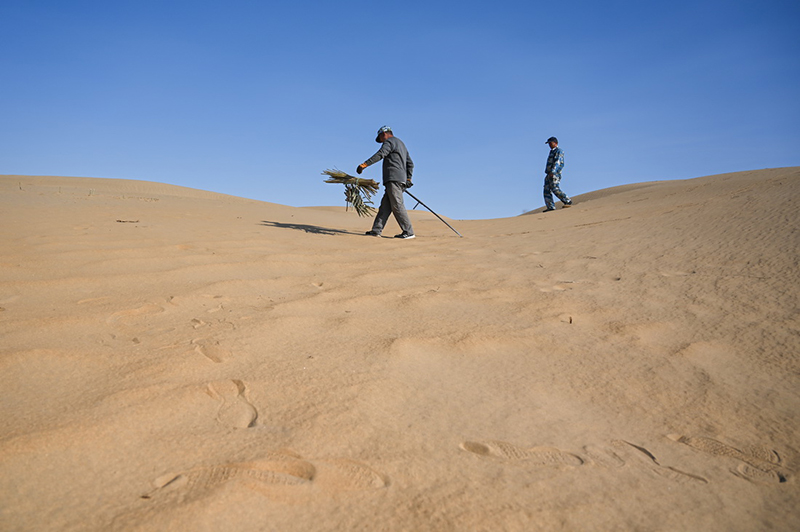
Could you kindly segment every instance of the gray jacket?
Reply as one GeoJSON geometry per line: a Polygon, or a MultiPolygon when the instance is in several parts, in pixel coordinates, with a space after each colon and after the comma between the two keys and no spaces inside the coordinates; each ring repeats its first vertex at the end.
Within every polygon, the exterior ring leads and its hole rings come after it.
{"type": "Polygon", "coordinates": [[[414,165],[405,145],[398,137],[390,137],[383,142],[380,149],[364,163],[369,166],[383,159],[383,184],[385,185],[389,182],[395,182],[404,183],[412,177],[414,165]]]}

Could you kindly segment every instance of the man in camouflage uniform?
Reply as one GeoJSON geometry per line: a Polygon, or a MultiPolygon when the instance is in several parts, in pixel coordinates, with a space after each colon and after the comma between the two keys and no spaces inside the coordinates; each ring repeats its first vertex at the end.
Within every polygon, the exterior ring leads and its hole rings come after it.
{"type": "Polygon", "coordinates": [[[555,211],[554,195],[562,201],[564,208],[570,207],[572,203],[571,199],[560,189],[559,185],[561,178],[561,172],[564,166],[564,150],[558,147],[558,141],[556,137],[550,137],[546,142],[551,148],[547,161],[545,171],[546,176],[544,182],[544,199],[546,208],[544,212],[555,211]]]}

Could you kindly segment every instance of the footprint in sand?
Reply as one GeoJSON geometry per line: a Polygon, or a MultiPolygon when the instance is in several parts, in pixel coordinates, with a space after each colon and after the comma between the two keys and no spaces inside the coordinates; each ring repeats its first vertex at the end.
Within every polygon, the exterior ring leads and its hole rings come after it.
{"type": "Polygon", "coordinates": [[[258,492],[270,498],[290,502],[312,495],[316,486],[325,492],[338,493],[346,491],[376,490],[388,486],[388,479],[384,476],[365,464],[345,458],[335,459],[308,460],[293,452],[287,450],[269,453],[263,458],[255,461],[223,464],[210,467],[198,467],[182,473],[162,475],[153,482],[155,489],[140,497],[144,499],[161,498],[172,499],[178,497],[185,501],[199,499],[225,484],[235,483],[258,492]]]}
{"type": "Polygon", "coordinates": [[[144,500],[155,497],[179,497],[185,501],[202,498],[222,485],[235,482],[266,494],[278,488],[309,485],[316,473],[315,466],[293,454],[271,453],[263,459],[251,462],[231,463],[208,467],[195,468],[179,474],[169,474],[163,475],[154,481],[155,489],[149,493],[141,496],[144,500]]]}
{"type": "Polygon", "coordinates": [[[691,482],[708,483],[708,479],[668,466],[662,466],[653,454],[645,448],[623,440],[613,440],[611,443],[615,451],[647,468],[660,476],[676,482],[691,482]]]}
{"type": "Polygon", "coordinates": [[[671,433],[667,437],[676,442],[684,444],[690,447],[715,456],[732,458],[743,462],[730,472],[751,482],[766,484],[776,484],[786,482],[789,475],[779,467],[782,461],[777,452],[764,446],[756,445],[745,446],[740,449],[734,447],[710,438],[685,436],[671,433]]]}
{"type": "Polygon", "coordinates": [[[387,477],[364,464],[356,461],[344,458],[334,458],[330,459],[313,460],[318,473],[314,480],[315,484],[331,491],[355,491],[379,489],[387,486],[389,482],[387,477]]]}
{"type": "Polygon", "coordinates": [[[625,465],[626,461],[611,449],[588,445],[583,448],[591,462],[602,467],[611,468],[619,468],[625,465]]]}
{"type": "Polygon", "coordinates": [[[240,380],[229,380],[208,384],[207,389],[207,393],[212,397],[222,402],[217,415],[217,420],[224,425],[236,428],[249,428],[254,426],[258,417],[258,411],[247,399],[247,389],[244,383],[240,380]]]}
{"type": "Polygon", "coordinates": [[[483,442],[468,441],[461,443],[460,447],[464,450],[480,456],[515,462],[524,462],[528,464],[543,466],[578,466],[583,464],[583,460],[576,455],[562,451],[556,448],[548,447],[541,447],[523,448],[504,441],[491,440],[483,442]]]}
{"type": "Polygon", "coordinates": [[[231,353],[226,349],[220,346],[219,341],[203,338],[196,338],[191,341],[191,344],[194,345],[194,352],[202,355],[215,363],[221,363],[230,357],[231,353]]]}

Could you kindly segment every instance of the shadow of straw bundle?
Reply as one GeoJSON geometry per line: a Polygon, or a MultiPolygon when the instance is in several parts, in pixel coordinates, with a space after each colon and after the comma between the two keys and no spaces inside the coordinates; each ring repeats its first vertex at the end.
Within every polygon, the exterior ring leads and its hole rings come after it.
{"type": "Polygon", "coordinates": [[[359,216],[369,216],[376,210],[372,206],[371,196],[378,191],[379,185],[377,182],[371,179],[364,179],[349,175],[337,169],[333,170],[328,169],[321,173],[330,177],[324,181],[327,183],[345,184],[345,190],[346,204],[352,204],[355,210],[359,216]]]}

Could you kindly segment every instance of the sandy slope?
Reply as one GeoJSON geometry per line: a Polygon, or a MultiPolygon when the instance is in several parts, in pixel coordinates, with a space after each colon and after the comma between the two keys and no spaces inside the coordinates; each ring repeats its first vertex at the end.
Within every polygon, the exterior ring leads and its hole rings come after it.
{"type": "Polygon", "coordinates": [[[800,326],[798,277],[800,168],[788,168],[619,187],[577,197],[573,209],[494,220],[451,222],[466,238],[460,238],[428,213],[412,212],[417,240],[363,237],[371,223],[339,208],[293,208],[154,183],[96,179],[1,176],[0,186],[0,530],[795,530],[800,528],[800,326]]]}

